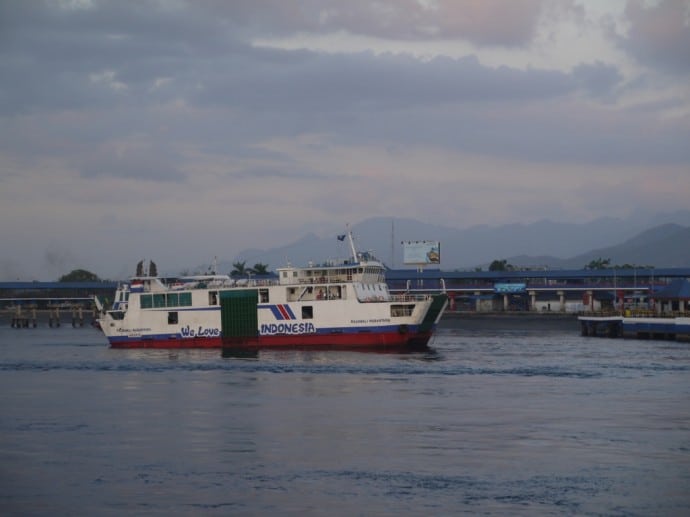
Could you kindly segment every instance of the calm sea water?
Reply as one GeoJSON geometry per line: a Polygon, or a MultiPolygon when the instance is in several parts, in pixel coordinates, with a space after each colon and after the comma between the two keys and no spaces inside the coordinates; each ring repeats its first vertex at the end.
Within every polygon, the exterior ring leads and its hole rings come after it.
{"type": "Polygon", "coordinates": [[[15,329],[0,327],[0,514],[9,515],[279,515],[690,515],[690,345],[675,342],[587,339],[572,331],[465,331],[442,328],[429,352],[409,354],[330,352],[261,352],[257,358],[222,358],[219,351],[112,351],[95,329],[15,329]]]}

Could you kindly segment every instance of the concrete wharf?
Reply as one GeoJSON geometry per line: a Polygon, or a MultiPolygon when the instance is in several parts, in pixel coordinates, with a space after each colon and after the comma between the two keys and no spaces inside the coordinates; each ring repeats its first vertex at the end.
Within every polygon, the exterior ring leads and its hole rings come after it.
{"type": "Polygon", "coordinates": [[[22,329],[23,328],[35,328],[46,323],[51,328],[59,328],[65,322],[75,328],[82,327],[86,324],[90,326],[95,324],[98,314],[91,299],[87,305],[75,304],[68,306],[61,304],[52,305],[45,309],[38,309],[35,304],[26,306],[18,305],[4,311],[3,320],[8,320],[12,328],[22,329]]]}
{"type": "Polygon", "coordinates": [[[582,336],[605,337],[620,337],[632,339],[648,339],[690,341],[690,314],[680,315],[661,315],[657,316],[649,314],[641,315],[630,314],[626,316],[616,315],[584,315],[578,317],[581,327],[582,336]]]}
{"type": "MultiPolygon", "coordinates": [[[[447,313],[472,314],[554,314],[573,315],[582,314],[595,316],[603,311],[613,314],[621,314],[624,309],[654,308],[656,318],[662,313],[683,313],[690,308],[690,297],[680,297],[655,304],[654,297],[674,282],[690,280],[690,268],[655,268],[556,270],[542,268],[507,271],[449,271],[428,268],[412,269],[387,269],[386,280],[392,292],[426,293],[446,292],[451,300],[447,313]]],[[[0,316],[6,315],[9,323],[21,328],[45,321],[52,326],[59,326],[66,313],[78,326],[91,315],[93,297],[98,296],[107,307],[119,282],[0,282],[0,316]]]]}
{"type": "MultiPolygon", "coordinates": [[[[578,314],[584,312],[592,313],[620,310],[628,307],[647,308],[656,294],[675,282],[687,280],[690,276],[690,268],[631,268],[627,269],[567,270],[531,269],[507,271],[445,271],[438,269],[422,269],[390,270],[385,274],[391,290],[397,292],[423,292],[446,291],[450,298],[450,310],[469,312],[549,312],[578,314]]],[[[690,300],[682,297],[669,301],[667,309],[683,312],[690,304],[690,300]]]]}
{"type": "Polygon", "coordinates": [[[91,325],[97,317],[94,304],[94,297],[98,296],[104,299],[112,299],[117,283],[113,282],[0,282],[0,317],[4,325],[6,321],[14,328],[33,328],[45,324],[52,328],[58,328],[65,323],[70,324],[74,327],[81,327],[91,325]]]}

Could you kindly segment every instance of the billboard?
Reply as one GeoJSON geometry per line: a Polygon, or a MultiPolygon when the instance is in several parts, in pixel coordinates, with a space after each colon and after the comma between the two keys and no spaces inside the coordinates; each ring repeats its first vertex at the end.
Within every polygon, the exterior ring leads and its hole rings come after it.
{"type": "Polygon", "coordinates": [[[440,242],[436,241],[403,241],[403,260],[404,264],[413,264],[417,265],[430,264],[440,264],[440,242]]]}

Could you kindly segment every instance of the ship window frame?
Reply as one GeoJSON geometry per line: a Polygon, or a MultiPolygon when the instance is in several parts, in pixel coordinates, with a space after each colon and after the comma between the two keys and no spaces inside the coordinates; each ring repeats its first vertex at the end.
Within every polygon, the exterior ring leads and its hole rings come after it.
{"type": "Polygon", "coordinates": [[[409,317],[413,314],[416,304],[403,303],[401,304],[390,304],[390,312],[391,318],[405,317],[409,317]]]}
{"type": "Polygon", "coordinates": [[[166,296],[166,306],[169,307],[175,307],[179,306],[179,293],[168,293],[166,296]]]}
{"type": "Polygon", "coordinates": [[[179,298],[179,303],[181,307],[190,306],[192,306],[192,293],[190,292],[181,292],[179,298]]]}
{"type": "Polygon", "coordinates": [[[313,319],[313,306],[309,305],[303,305],[301,309],[301,313],[302,319],[313,319]]]}
{"type": "Polygon", "coordinates": [[[179,322],[179,316],[177,311],[169,311],[168,314],[168,324],[171,325],[177,325],[179,322]]]}
{"type": "Polygon", "coordinates": [[[153,295],[149,294],[142,294],[144,295],[140,295],[140,307],[143,309],[149,309],[153,308],[153,295]]]}
{"type": "Polygon", "coordinates": [[[163,293],[154,293],[153,296],[153,307],[156,308],[162,308],[166,307],[166,295],[163,293]]]}

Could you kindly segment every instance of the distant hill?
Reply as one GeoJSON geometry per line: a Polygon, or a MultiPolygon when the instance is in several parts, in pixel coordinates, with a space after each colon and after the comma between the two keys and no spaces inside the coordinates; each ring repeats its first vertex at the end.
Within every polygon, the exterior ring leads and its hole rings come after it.
{"type": "MultiPolygon", "coordinates": [[[[690,228],[678,223],[690,220],[690,211],[664,215],[656,215],[645,220],[605,218],[586,223],[559,223],[545,220],[529,224],[515,224],[492,227],[478,226],[462,229],[441,225],[433,225],[410,219],[394,218],[372,218],[352,226],[358,250],[371,250],[391,268],[412,267],[403,265],[401,241],[410,240],[437,240],[441,242],[441,270],[485,268],[495,259],[507,259],[509,263],[520,266],[542,266],[554,268],[580,269],[593,260],[610,257],[612,264],[650,265],[657,267],[690,267],[690,228]]],[[[335,234],[322,237],[310,233],[290,245],[264,250],[254,249],[246,250],[233,259],[219,263],[219,272],[230,272],[233,262],[245,261],[248,268],[256,263],[268,264],[272,270],[289,262],[296,265],[304,265],[311,261],[319,262],[331,258],[343,258],[349,255],[348,243],[339,241],[335,234]]]]}
{"type": "Polygon", "coordinates": [[[666,224],[645,231],[618,245],[593,250],[564,261],[563,266],[569,268],[581,267],[598,258],[610,258],[612,264],[650,265],[657,267],[690,267],[690,227],[681,226],[676,224],[666,224]]]}
{"type": "Polygon", "coordinates": [[[566,269],[580,269],[596,259],[610,259],[612,265],[626,265],[665,267],[690,267],[690,227],[686,227],[675,224],[664,224],[642,232],[620,244],[591,250],[567,259],[562,259],[550,256],[542,256],[536,257],[523,255],[510,257],[506,259],[512,265],[521,267],[543,265],[553,268],[566,269]]]}

